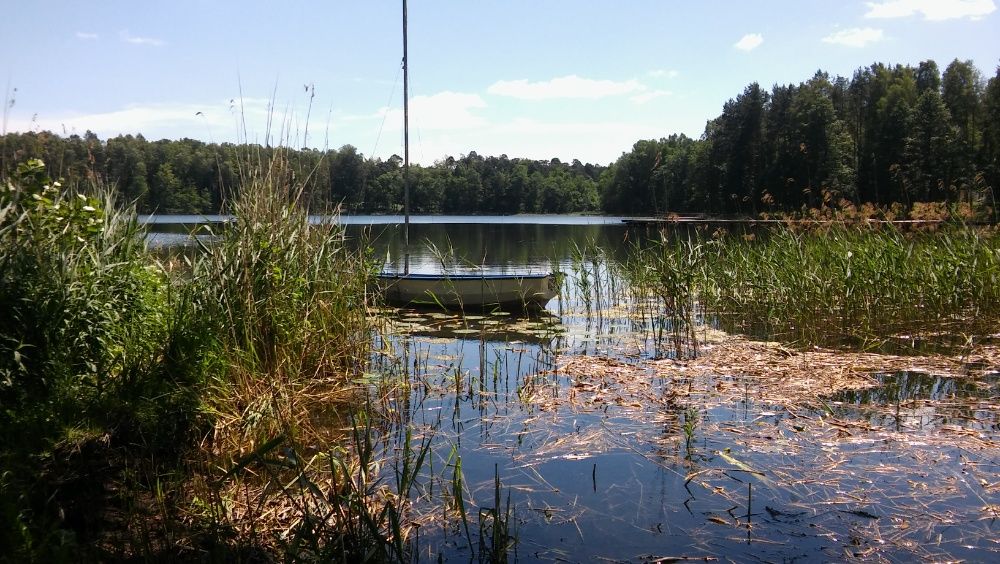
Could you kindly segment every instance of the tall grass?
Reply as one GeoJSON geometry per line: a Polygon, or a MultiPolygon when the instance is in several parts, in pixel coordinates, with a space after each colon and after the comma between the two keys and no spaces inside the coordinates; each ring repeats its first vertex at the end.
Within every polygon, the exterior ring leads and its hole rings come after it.
{"type": "Polygon", "coordinates": [[[18,557],[54,558],[73,550],[82,540],[70,526],[67,505],[99,493],[117,463],[119,449],[139,445],[150,453],[186,434],[194,418],[196,401],[191,394],[191,371],[168,371],[170,354],[162,345],[170,341],[169,285],[165,276],[146,252],[133,208],[117,208],[109,190],[99,187],[90,195],[72,193],[46,177],[42,161],[34,160],[21,164],[15,176],[7,180],[0,196],[0,453],[0,543],[18,557]],[[75,477],[98,457],[102,463],[86,485],[78,484],[75,477]]]}
{"type": "Polygon", "coordinates": [[[230,451],[243,452],[279,434],[286,434],[307,419],[311,405],[345,389],[367,358],[370,345],[370,331],[365,300],[367,266],[362,255],[346,248],[343,228],[335,222],[311,223],[303,198],[305,187],[279,155],[250,168],[229,208],[234,220],[222,229],[219,242],[207,247],[193,265],[193,300],[200,313],[214,322],[211,337],[217,340],[224,357],[222,371],[211,381],[207,404],[216,419],[216,444],[230,451]]]}
{"type": "Polygon", "coordinates": [[[24,164],[0,195],[0,544],[12,559],[65,560],[81,553],[96,558],[173,558],[193,551],[223,560],[268,554],[290,560],[317,558],[344,561],[405,559],[408,530],[402,515],[427,451],[426,441],[412,448],[408,434],[397,448],[375,449],[381,434],[365,414],[364,391],[351,384],[369,359],[372,332],[366,305],[367,259],[346,245],[342,228],[334,223],[311,223],[304,201],[308,176],[295,174],[277,150],[265,159],[247,160],[240,190],[229,203],[234,220],[221,229],[215,241],[187,259],[189,268],[167,273],[147,250],[133,210],[118,207],[106,196],[73,195],[45,177],[41,161],[24,164]],[[393,452],[405,452],[396,470],[398,492],[385,485],[378,469],[393,452]],[[341,406],[341,419],[365,422],[345,431],[316,421],[341,406]]]}
{"type": "Polygon", "coordinates": [[[677,312],[680,319],[688,317],[689,308],[700,308],[745,331],[813,344],[871,345],[902,335],[953,333],[990,334],[1000,315],[1000,236],[994,231],[957,225],[932,232],[905,232],[889,226],[877,227],[837,225],[818,231],[798,232],[782,228],[752,236],[729,235],[717,238],[666,239],[645,249],[636,249],[628,269],[631,279],[651,290],[668,310],[677,312]]]}
{"type": "Polygon", "coordinates": [[[308,176],[290,168],[279,152],[263,161],[248,154],[240,191],[229,204],[233,221],[221,229],[219,242],[205,248],[192,265],[192,303],[199,314],[213,322],[209,336],[217,342],[219,368],[207,382],[203,404],[214,424],[198,455],[207,475],[217,468],[229,468],[221,477],[196,483],[194,506],[203,508],[198,518],[236,537],[241,546],[274,551],[289,560],[318,558],[325,561],[402,560],[407,552],[408,528],[403,519],[408,494],[427,454],[427,443],[412,450],[408,433],[398,451],[376,449],[381,430],[372,424],[366,389],[355,386],[370,357],[373,329],[366,304],[367,279],[371,269],[367,256],[346,243],[343,228],[337,223],[311,221],[305,201],[308,176]],[[393,452],[404,453],[396,472],[397,492],[383,484],[378,468],[393,452]],[[318,420],[339,406],[341,413],[332,420],[355,421],[347,430],[318,420]]]}

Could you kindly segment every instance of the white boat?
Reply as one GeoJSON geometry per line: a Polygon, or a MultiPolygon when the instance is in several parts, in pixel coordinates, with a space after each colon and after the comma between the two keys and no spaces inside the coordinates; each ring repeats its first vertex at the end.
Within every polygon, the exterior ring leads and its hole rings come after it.
{"type": "Polygon", "coordinates": [[[380,291],[388,304],[400,307],[435,307],[449,309],[480,309],[524,310],[541,309],[558,294],[558,281],[554,274],[422,274],[382,273],[377,276],[380,291]]]}
{"type": "Polygon", "coordinates": [[[405,221],[404,228],[404,269],[402,273],[384,272],[377,275],[377,285],[388,304],[403,307],[435,307],[449,309],[487,309],[491,308],[523,310],[544,308],[545,304],[558,294],[559,282],[554,274],[447,274],[417,274],[409,272],[409,231],[410,217],[409,184],[408,72],[409,66],[407,46],[407,2],[403,0],[403,81],[404,121],[404,155],[403,172],[405,221]]]}

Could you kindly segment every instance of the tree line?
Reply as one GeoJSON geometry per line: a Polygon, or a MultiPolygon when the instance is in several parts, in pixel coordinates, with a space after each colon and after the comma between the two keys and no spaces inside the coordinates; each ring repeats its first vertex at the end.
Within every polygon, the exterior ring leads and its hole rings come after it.
{"type": "Polygon", "coordinates": [[[604,172],[600,184],[603,211],[614,213],[706,212],[720,214],[745,214],[818,207],[843,201],[884,206],[895,203],[977,201],[994,208],[992,189],[1000,185],[1000,71],[986,83],[971,61],[952,61],[942,74],[933,60],[915,66],[874,64],[857,70],[851,79],[820,72],[798,85],[776,85],[768,92],[755,82],[724,105],[721,115],[707,123],[703,136],[697,140],[681,135],[638,142],[604,172]]]}
{"type": "MultiPolygon", "coordinates": [[[[53,177],[73,182],[101,181],[113,185],[126,202],[134,202],[141,213],[215,213],[223,211],[225,200],[235,196],[246,168],[255,162],[265,162],[280,151],[306,187],[308,201],[319,209],[339,208],[344,213],[402,213],[404,197],[402,159],[395,155],[386,160],[366,158],[350,145],[332,150],[294,149],[230,144],[212,144],[190,139],[149,141],[141,135],[123,135],[102,142],[93,132],[63,137],[49,132],[13,133],[0,137],[0,175],[9,174],[18,162],[31,158],[42,158],[53,177]]],[[[598,211],[599,199],[597,182],[604,168],[575,161],[569,163],[501,157],[483,157],[473,151],[458,158],[448,157],[430,166],[410,165],[411,211],[423,214],[459,214],[568,213],[598,211]]]]}
{"type": "MultiPolygon", "coordinates": [[[[639,141],[610,166],[477,155],[475,151],[426,166],[411,165],[410,191],[412,213],[494,214],[602,212],[620,214],[657,214],[675,212],[742,214],[794,210],[843,201],[881,205],[932,201],[985,203],[993,207],[993,188],[1000,184],[1000,69],[987,82],[972,62],[955,60],[942,72],[932,59],[914,66],[875,64],[857,70],[850,79],[820,71],[800,84],[776,85],[768,92],[755,82],[724,105],[721,115],[709,121],[699,140],[682,135],[639,141]]],[[[0,176],[11,171],[17,162],[36,157],[44,159],[52,176],[74,181],[100,180],[114,185],[122,196],[145,213],[211,213],[223,211],[224,202],[240,189],[241,170],[252,156],[267,159],[279,148],[207,143],[191,139],[148,141],[140,135],[125,135],[102,141],[93,134],[59,136],[48,131],[0,135],[0,176]]],[[[353,213],[396,213],[402,210],[403,192],[402,160],[396,155],[388,159],[366,158],[351,145],[334,150],[281,149],[307,186],[310,203],[353,213]]]]}

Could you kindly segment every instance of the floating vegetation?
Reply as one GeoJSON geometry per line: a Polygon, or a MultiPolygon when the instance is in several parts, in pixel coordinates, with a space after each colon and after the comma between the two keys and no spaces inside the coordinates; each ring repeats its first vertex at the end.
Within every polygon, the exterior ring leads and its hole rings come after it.
{"type": "Polygon", "coordinates": [[[706,344],[696,360],[640,360],[633,362],[589,356],[557,357],[556,368],[535,378],[544,380],[555,375],[566,380],[565,391],[527,381],[525,385],[536,391],[524,400],[554,413],[600,413],[603,418],[574,434],[577,442],[555,434],[536,449],[551,458],[591,458],[595,452],[630,450],[670,471],[682,473],[689,511],[705,515],[705,522],[745,529],[750,538],[799,540],[796,553],[804,554],[803,535],[816,539],[829,535],[830,547],[818,547],[817,557],[870,557],[887,554],[932,558],[993,549],[994,524],[1000,517],[1000,472],[994,460],[1000,448],[1000,420],[995,370],[1000,364],[1000,352],[994,347],[976,347],[963,355],[911,357],[825,350],[793,351],[780,345],[733,337],[706,344]],[[908,390],[932,388],[927,393],[880,396],[879,391],[902,380],[914,381],[908,390]],[[873,405],[864,400],[886,401],[877,407],[878,417],[847,408],[873,405]],[[839,549],[834,546],[849,530],[850,536],[839,549]],[[905,421],[919,411],[919,424],[905,421]],[[751,506],[751,494],[761,505],[751,506]]]}

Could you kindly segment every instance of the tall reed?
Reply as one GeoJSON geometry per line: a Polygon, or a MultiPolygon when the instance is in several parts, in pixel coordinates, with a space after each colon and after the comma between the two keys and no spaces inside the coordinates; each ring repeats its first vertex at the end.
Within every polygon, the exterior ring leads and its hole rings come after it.
{"type": "Polygon", "coordinates": [[[239,453],[294,428],[307,419],[311,403],[346,389],[352,377],[361,369],[370,348],[370,331],[365,300],[367,269],[364,257],[346,246],[342,227],[334,222],[312,222],[303,200],[306,185],[279,153],[258,163],[248,171],[230,205],[233,220],[221,229],[219,242],[206,247],[193,265],[196,308],[216,324],[214,334],[224,358],[224,368],[213,382],[207,403],[217,419],[217,439],[234,441],[225,448],[239,453]]]}
{"type": "Polygon", "coordinates": [[[690,307],[698,307],[743,331],[799,341],[804,344],[871,345],[899,335],[946,333],[991,333],[990,327],[1000,318],[1000,236],[994,231],[955,225],[932,232],[905,232],[890,226],[833,225],[822,230],[801,232],[783,228],[754,234],[703,238],[677,236],[635,251],[627,269],[633,282],[653,293],[666,311],[674,313],[678,322],[691,323],[690,307]]]}
{"type": "Polygon", "coordinates": [[[840,337],[856,344],[870,343],[906,333],[983,332],[1000,316],[1000,240],[996,233],[960,226],[931,233],[905,233],[891,227],[880,228],[837,226],[827,231],[798,233],[782,229],[753,241],[731,239],[715,244],[716,254],[706,267],[705,296],[717,311],[735,315],[743,324],[762,323],[765,330],[803,340],[807,343],[826,341],[840,337]]]}

